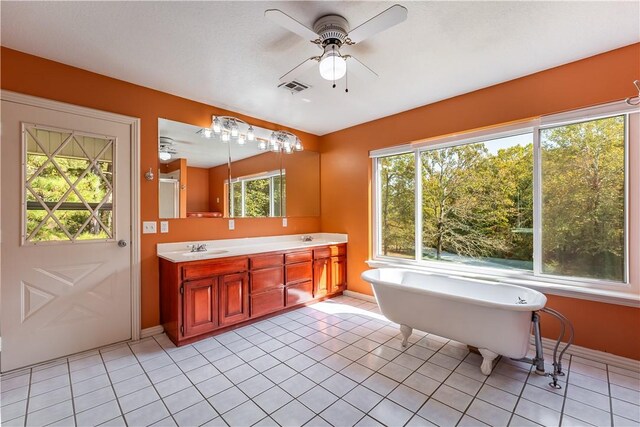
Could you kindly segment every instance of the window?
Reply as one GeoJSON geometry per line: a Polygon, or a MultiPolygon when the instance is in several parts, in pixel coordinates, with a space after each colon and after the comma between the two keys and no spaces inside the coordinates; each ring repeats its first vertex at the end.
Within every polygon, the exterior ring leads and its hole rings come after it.
{"type": "Polygon", "coordinates": [[[265,217],[282,216],[282,205],[283,201],[281,196],[284,192],[285,178],[279,170],[256,175],[232,179],[230,189],[230,199],[231,206],[230,211],[234,217],[265,217]]]}
{"type": "Polygon", "coordinates": [[[381,217],[381,255],[413,259],[415,255],[415,157],[413,153],[404,154],[380,158],[378,162],[379,172],[381,217]]]}
{"type": "Polygon", "coordinates": [[[468,139],[449,139],[440,144],[405,146],[373,153],[375,185],[374,258],[407,261],[430,267],[482,271],[486,274],[501,271],[500,276],[543,277],[552,282],[578,280],[582,283],[601,284],[627,283],[627,253],[626,146],[629,118],[628,114],[579,116],[574,113],[570,120],[552,122],[468,139]]]}
{"type": "Polygon", "coordinates": [[[624,282],[625,275],[625,115],[606,118],[544,129],[540,131],[542,186],[542,272],[547,274],[582,277],[624,282]]]}
{"type": "Polygon", "coordinates": [[[422,259],[446,261],[476,265],[533,270],[533,152],[532,133],[510,137],[420,152],[422,176],[422,259]]]}
{"type": "Polygon", "coordinates": [[[57,242],[74,242],[84,240],[105,240],[113,238],[113,165],[114,139],[91,136],[68,130],[50,129],[34,125],[24,124],[23,141],[25,157],[24,178],[24,241],[30,243],[57,242]]]}

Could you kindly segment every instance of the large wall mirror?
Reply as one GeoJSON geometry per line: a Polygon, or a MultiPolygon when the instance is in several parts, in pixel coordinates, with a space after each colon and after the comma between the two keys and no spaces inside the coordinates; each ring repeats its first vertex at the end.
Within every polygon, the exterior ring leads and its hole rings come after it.
{"type": "Polygon", "coordinates": [[[237,138],[226,141],[212,134],[209,129],[164,119],[158,119],[159,141],[158,149],[160,164],[158,174],[159,196],[159,218],[220,217],[242,218],[247,217],[299,217],[320,215],[320,161],[318,152],[306,150],[288,152],[281,150],[270,149],[271,130],[252,127],[256,137],[251,141],[245,139],[238,143],[237,138]]]}

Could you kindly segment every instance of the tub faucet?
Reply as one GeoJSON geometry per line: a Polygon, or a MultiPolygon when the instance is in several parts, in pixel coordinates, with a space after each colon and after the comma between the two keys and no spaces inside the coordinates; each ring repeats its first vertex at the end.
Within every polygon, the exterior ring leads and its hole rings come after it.
{"type": "Polygon", "coordinates": [[[301,237],[301,240],[304,242],[311,242],[313,239],[313,237],[309,235],[305,235],[301,237]]]}
{"type": "Polygon", "coordinates": [[[193,252],[203,252],[207,251],[206,244],[204,243],[199,244],[195,243],[197,244],[189,245],[191,249],[190,251],[193,252]]]}

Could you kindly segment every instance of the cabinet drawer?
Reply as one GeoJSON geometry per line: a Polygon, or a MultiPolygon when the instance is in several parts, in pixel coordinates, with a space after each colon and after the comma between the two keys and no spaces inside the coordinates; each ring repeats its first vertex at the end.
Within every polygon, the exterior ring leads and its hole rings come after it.
{"type": "Polygon", "coordinates": [[[314,249],[314,259],[316,259],[327,258],[331,256],[331,252],[329,247],[320,247],[322,248],[318,248],[314,249]]]}
{"type": "Polygon", "coordinates": [[[346,245],[333,245],[331,246],[314,249],[314,259],[327,258],[331,256],[342,256],[346,254],[346,245]]]}
{"type": "Polygon", "coordinates": [[[309,250],[305,251],[289,253],[285,254],[285,260],[286,264],[296,263],[300,262],[309,261],[312,259],[312,252],[309,250]]]}
{"type": "Polygon", "coordinates": [[[283,264],[283,260],[284,258],[283,254],[271,254],[269,255],[250,257],[250,267],[252,270],[270,267],[279,266],[283,264]]]}
{"type": "Polygon", "coordinates": [[[254,317],[280,310],[285,307],[285,289],[283,288],[273,290],[253,295],[250,296],[251,317],[254,317]]]}
{"type": "Polygon", "coordinates": [[[250,292],[254,293],[284,286],[284,275],[282,267],[275,267],[252,271],[250,273],[250,292]]]}
{"type": "Polygon", "coordinates": [[[312,280],[286,286],[286,305],[291,306],[307,302],[313,299],[313,283],[312,280]]]}
{"type": "Polygon", "coordinates": [[[183,266],[182,271],[182,280],[190,280],[194,279],[238,272],[247,271],[248,259],[246,258],[242,258],[240,259],[234,259],[214,261],[207,263],[183,266]]]}
{"type": "Polygon", "coordinates": [[[311,261],[306,262],[288,265],[285,266],[286,272],[286,282],[287,284],[299,282],[301,281],[312,280],[313,276],[313,265],[311,261]]]}

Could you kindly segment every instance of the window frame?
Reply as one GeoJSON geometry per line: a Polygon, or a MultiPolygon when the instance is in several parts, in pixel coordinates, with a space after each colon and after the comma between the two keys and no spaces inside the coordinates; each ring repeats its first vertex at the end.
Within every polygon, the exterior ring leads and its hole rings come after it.
{"type": "MultiPolygon", "coordinates": [[[[21,174],[19,183],[21,196],[20,233],[20,246],[62,245],[92,244],[99,243],[110,243],[116,241],[117,222],[116,205],[117,184],[116,179],[116,160],[119,152],[118,138],[114,136],[96,134],[88,132],[71,129],[61,128],[29,122],[21,122],[21,174]],[[27,230],[28,217],[27,198],[27,190],[26,186],[27,178],[28,149],[27,144],[27,136],[28,128],[39,130],[61,133],[69,133],[71,138],[75,135],[92,138],[109,140],[111,145],[113,175],[111,185],[111,195],[112,199],[111,206],[112,218],[111,237],[91,239],[81,239],[73,238],[65,240],[34,241],[30,239],[27,230]]],[[[99,202],[100,207],[105,202],[99,202]]],[[[91,216],[95,216],[92,211],[91,216]]]]}
{"type": "MultiPolygon", "coordinates": [[[[280,170],[275,170],[262,173],[254,174],[230,179],[225,181],[229,189],[229,207],[230,217],[235,218],[268,218],[275,217],[275,193],[274,189],[276,176],[282,178],[285,174],[280,170]],[[269,215],[264,217],[248,217],[245,215],[246,183],[252,181],[262,180],[267,178],[269,181],[269,215]],[[241,215],[237,216],[233,215],[235,206],[234,201],[234,195],[233,184],[240,183],[241,185],[241,215]]],[[[283,192],[281,188],[281,195],[283,192]]]]}
{"type": "MultiPolygon", "coordinates": [[[[634,126],[640,127],[640,110],[623,102],[615,102],[594,107],[546,116],[502,126],[495,126],[475,131],[427,139],[395,147],[371,151],[372,181],[371,203],[372,221],[372,259],[367,262],[371,267],[394,266],[406,267],[444,274],[450,274],[527,286],[563,295],[639,306],[638,284],[631,283],[630,263],[638,261],[631,259],[630,220],[629,210],[632,203],[630,191],[630,121],[634,119],[634,126]],[[381,193],[379,159],[394,155],[413,153],[416,161],[416,183],[420,182],[422,167],[419,156],[422,152],[519,135],[532,132],[533,148],[533,226],[534,230],[533,261],[533,270],[518,270],[471,266],[443,261],[421,259],[422,249],[422,185],[415,185],[415,259],[404,259],[381,255],[382,234],[380,208],[381,193]],[[624,197],[624,280],[620,282],[601,279],[554,275],[542,273],[542,176],[540,132],[545,129],[620,115],[624,115],[624,166],[625,170],[624,197]]],[[[639,249],[634,247],[634,254],[639,249]]]]}

